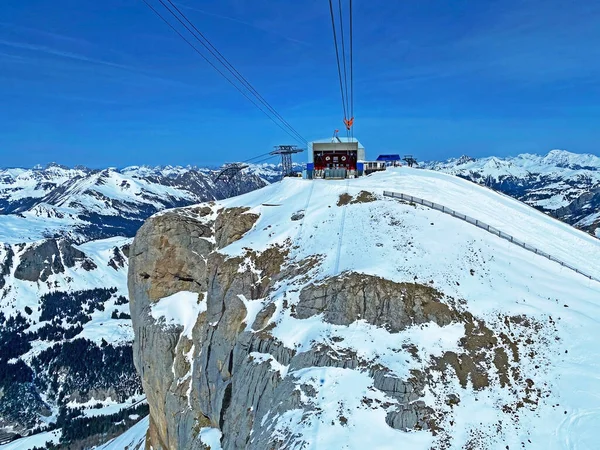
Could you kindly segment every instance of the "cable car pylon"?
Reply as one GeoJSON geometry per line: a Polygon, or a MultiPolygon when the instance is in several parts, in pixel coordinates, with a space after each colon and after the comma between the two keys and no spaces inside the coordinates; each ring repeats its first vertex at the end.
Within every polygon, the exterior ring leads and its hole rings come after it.
{"type": "Polygon", "coordinates": [[[239,173],[244,169],[249,167],[249,164],[239,163],[229,163],[224,165],[214,178],[213,181],[217,183],[220,179],[225,182],[229,182],[239,173]]]}
{"type": "Polygon", "coordinates": [[[282,177],[285,177],[293,175],[293,170],[292,155],[294,154],[303,152],[305,150],[293,145],[280,145],[276,146],[274,151],[269,154],[274,155],[281,155],[282,165],[282,177]]]}

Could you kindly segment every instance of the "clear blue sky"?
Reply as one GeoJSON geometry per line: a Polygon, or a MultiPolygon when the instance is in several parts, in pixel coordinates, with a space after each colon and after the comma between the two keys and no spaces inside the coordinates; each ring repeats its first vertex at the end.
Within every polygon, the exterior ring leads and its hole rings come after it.
{"type": "MultiPolygon", "coordinates": [[[[355,0],[355,135],[363,142],[370,156],[392,151],[413,153],[420,159],[437,159],[466,154],[474,156],[517,154],[523,152],[544,153],[553,148],[600,154],[600,1],[547,0],[405,0],[355,0]]],[[[69,165],[82,164],[94,167],[140,164],[215,164],[265,153],[274,145],[291,139],[269,121],[203,61],[139,0],[3,0],[0,4],[0,166],[26,166],[53,161],[69,165]]],[[[341,126],[341,107],[327,0],[176,0],[189,17],[300,133],[310,140],[330,136],[333,129],[341,126]]]]}

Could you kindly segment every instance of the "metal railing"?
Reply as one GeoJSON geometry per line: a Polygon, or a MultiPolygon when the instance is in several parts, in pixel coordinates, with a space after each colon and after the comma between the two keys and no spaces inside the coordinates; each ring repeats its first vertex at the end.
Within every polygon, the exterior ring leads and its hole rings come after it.
{"type": "Polygon", "coordinates": [[[538,255],[542,256],[592,280],[600,282],[599,279],[572,266],[551,255],[540,250],[535,247],[517,239],[512,236],[493,227],[481,221],[456,211],[443,205],[425,200],[420,198],[396,192],[384,191],[383,195],[387,197],[395,198],[421,205],[437,210],[462,220],[510,242],[527,250],[538,255]]]}

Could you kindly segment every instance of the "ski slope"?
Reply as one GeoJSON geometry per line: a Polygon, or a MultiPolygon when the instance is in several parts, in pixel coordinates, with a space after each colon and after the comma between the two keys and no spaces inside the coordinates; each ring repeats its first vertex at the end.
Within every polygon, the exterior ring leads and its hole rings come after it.
{"type": "Polygon", "coordinates": [[[145,417],[123,434],[103,445],[93,448],[97,450],[141,450],[145,448],[146,436],[146,432],[148,428],[149,421],[149,417],[145,417]]]}
{"type": "MultiPolygon", "coordinates": [[[[466,309],[497,333],[507,332],[501,317],[525,316],[540,324],[540,329],[524,329],[519,351],[536,355],[522,359],[517,369],[544,389],[536,408],[521,408],[515,420],[501,406],[518,400],[517,394],[495,382],[481,391],[455,383],[432,387],[421,401],[446,413],[443,424],[451,436],[448,448],[459,450],[468,445],[474,434],[481,435],[486,449],[524,448],[545,450],[597,448],[597,431],[600,427],[600,346],[600,284],[473,226],[437,211],[383,198],[383,190],[400,192],[434,201],[485,222],[596,277],[600,277],[600,241],[519,202],[456,177],[433,171],[400,168],[353,180],[335,181],[288,179],[251,193],[219,202],[212,207],[248,207],[260,217],[252,230],[220,252],[233,256],[243,255],[247,249],[262,251],[273,245],[290,246],[292,263],[317,255],[320,263],[311,271],[311,283],[350,271],[381,277],[397,282],[416,282],[431,285],[449,297],[463,301],[466,309]],[[376,195],[377,201],[337,205],[340,195],[347,193],[355,198],[363,190],[376,195]],[[458,393],[461,403],[449,408],[441,400],[451,393],[458,393]],[[291,216],[303,210],[302,220],[290,220],[291,216]]],[[[265,425],[275,433],[291,433],[314,448],[363,449],[365,444],[359,437],[369,436],[369,446],[380,449],[405,448],[428,450],[441,445],[429,431],[404,432],[390,428],[385,422],[385,410],[364,408],[355,396],[384,401],[365,375],[354,370],[323,367],[301,371],[289,371],[273,362],[273,370],[298,380],[298,384],[311,385],[319,395],[306,403],[329,411],[343,403],[348,425],[341,426],[327,414],[304,417],[301,413],[265,418],[265,425]]],[[[400,377],[409,375],[411,370],[424,370],[430,358],[455,350],[464,331],[459,323],[441,327],[429,324],[393,334],[359,320],[347,327],[327,324],[318,316],[299,320],[283,307],[298,301],[298,280],[283,281],[268,298],[255,301],[278,306],[271,333],[287,347],[301,352],[321,343],[336,347],[332,334],[343,339],[337,350],[351,350],[375,364],[381,364],[400,377]],[[416,362],[400,349],[406,342],[417,346],[421,362],[416,362]]],[[[268,354],[256,360],[269,361],[268,354]]]]}

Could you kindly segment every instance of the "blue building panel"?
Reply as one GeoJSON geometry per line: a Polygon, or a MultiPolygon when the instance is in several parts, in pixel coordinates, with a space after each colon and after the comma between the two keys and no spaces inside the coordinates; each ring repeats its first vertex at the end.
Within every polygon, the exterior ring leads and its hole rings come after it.
{"type": "Polygon", "coordinates": [[[377,157],[377,161],[383,161],[390,162],[401,161],[400,155],[394,154],[390,154],[388,155],[380,155],[377,157]]]}

